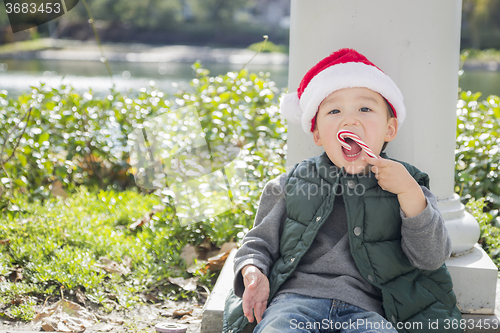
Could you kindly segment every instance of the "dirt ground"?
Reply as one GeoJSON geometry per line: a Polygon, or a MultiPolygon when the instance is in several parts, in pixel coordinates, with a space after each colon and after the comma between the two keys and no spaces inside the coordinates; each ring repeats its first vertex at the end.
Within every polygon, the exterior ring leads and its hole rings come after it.
{"type": "MultiPolygon", "coordinates": [[[[114,311],[110,313],[104,313],[98,310],[92,311],[98,320],[93,326],[88,327],[80,332],[90,333],[93,332],[128,332],[135,333],[156,332],[155,325],[159,323],[175,323],[188,325],[187,333],[200,333],[203,304],[199,304],[195,302],[181,301],[168,301],[163,303],[143,305],[130,310],[122,311],[114,311]]],[[[43,331],[41,324],[14,322],[0,319],[0,332],[5,330],[12,331],[43,331]]]]}

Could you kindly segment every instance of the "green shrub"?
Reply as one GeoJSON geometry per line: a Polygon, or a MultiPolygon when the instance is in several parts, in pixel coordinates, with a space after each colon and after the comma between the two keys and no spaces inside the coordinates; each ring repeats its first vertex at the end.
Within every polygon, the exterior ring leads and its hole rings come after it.
{"type": "Polygon", "coordinates": [[[500,98],[496,96],[489,96],[485,101],[478,102],[481,93],[462,92],[458,101],[457,120],[456,163],[455,182],[457,191],[466,202],[472,198],[479,199],[484,197],[486,204],[485,209],[491,213],[493,218],[497,215],[500,207],[499,165],[500,159],[500,98]]]}
{"type": "Polygon", "coordinates": [[[0,152],[0,166],[13,152],[16,145],[15,155],[0,168],[0,191],[16,190],[29,194],[31,198],[47,198],[50,194],[51,183],[59,179],[66,190],[73,191],[82,184],[91,189],[110,189],[121,190],[134,187],[135,183],[131,173],[130,148],[127,144],[129,134],[147,120],[187,105],[194,105],[198,110],[203,128],[209,146],[231,145],[243,149],[252,181],[250,196],[255,197],[255,192],[271,177],[284,171],[284,152],[286,131],[277,114],[277,96],[279,91],[266,74],[250,74],[246,71],[211,77],[208,70],[195,63],[194,68],[196,77],[191,82],[190,91],[180,91],[174,96],[167,96],[153,87],[144,88],[135,94],[122,94],[113,90],[103,96],[96,95],[91,91],[81,94],[77,93],[70,87],[64,85],[57,89],[50,89],[42,84],[17,98],[10,98],[5,90],[0,93],[0,147],[5,147],[0,152]],[[22,120],[30,106],[32,111],[28,122],[22,120]]]}
{"type": "Polygon", "coordinates": [[[480,237],[478,242],[493,260],[499,269],[500,267],[500,228],[493,223],[491,214],[484,212],[486,205],[485,198],[476,199],[472,198],[467,202],[466,206],[467,210],[471,213],[478,222],[480,227],[480,237]]]}
{"type": "MultiPolygon", "coordinates": [[[[17,100],[8,97],[5,91],[0,94],[0,136],[5,138],[7,133],[12,133],[22,114],[32,107],[31,117],[20,140],[5,143],[0,138],[0,143],[6,146],[4,158],[11,153],[15,145],[20,142],[13,158],[5,164],[5,170],[0,171],[7,189],[11,186],[9,179],[13,179],[12,186],[16,189],[28,193],[33,197],[47,198],[50,193],[49,185],[56,179],[60,179],[66,189],[73,190],[80,185],[85,185],[91,188],[108,188],[123,189],[133,186],[133,177],[127,174],[127,162],[126,137],[131,128],[144,121],[147,116],[158,111],[161,105],[151,101],[154,90],[149,91],[143,90],[133,99],[112,90],[102,98],[95,96],[91,90],[83,94],[78,94],[70,87],[64,85],[57,89],[49,89],[43,83],[38,87],[32,87],[32,92],[21,95],[17,100]]],[[[10,138],[20,134],[23,129],[17,128],[10,138]]]]}
{"type": "Polygon", "coordinates": [[[61,288],[74,297],[77,290],[83,290],[88,299],[109,309],[129,307],[141,301],[140,294],[154,293],[158,299],[192,297],[192,293],[168,283],[168,277],[198,277],[200,282],[210,289],[217,274],[199,268],[188,273],[180,252],[186,244],[219,246],[228,241],[239,242],[253,222],[261,190],[267,181],[285,171],[284,165],[286,130],[278,115],[277,99],[279,91],[267,74],[251,74],[246,71],[211,77],[208,71],[194,64],[195,77],[187,91],[180,91],[173,96],[167,96],[153,87],[142,89],[136,94],[122,94],[113,90],[103,96],[95,95],[91,90],[81,95],[66,85],[54,90],[42,85],[16,99],[10,98],[6,92],[0,93],[0,147],[5,147],[0,161],[6,161],[0,171],[4,205],[0,220],[0,304],[11,304],[13,299],[22,299],[20,306],[9,306],[7,316],[29,321],[34,296],[40,300],[49,295],[58,295],[61,288]],[[229,158],[219,147],[236,147],[241,150],[239,158],[246,172],[247,190],[228,211],[198,223],[181,224],[176,214],[175,202],[167,190],[146,191],[136,187],[130,162],[129,133],[159,116],[187,106],[194,106],[197,110],[207,144],[211,149],[211,162],[220,169],[229,158]],[[131,273],[122,276],[99,269],[99,260],[102,256],[120,263],[128,256],[131,260],[131,273]],[[130,229],[129,225],[161,203],[165,208],[142,227],[130,229]],[[60,180],[69,196],[65,201],[51,197],[51,186],[55,180],[60,180]],[[14,284],[8,280],[16,269],[22,269],[23,277],[14,284]],[[23,119],[28,107],[32,107],[30,116],[23,119]]]}

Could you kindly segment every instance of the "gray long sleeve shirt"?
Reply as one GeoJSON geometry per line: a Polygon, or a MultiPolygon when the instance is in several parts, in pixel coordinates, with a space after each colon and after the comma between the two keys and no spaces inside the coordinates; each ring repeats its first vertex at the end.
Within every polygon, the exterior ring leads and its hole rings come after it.
{"type": "MultiPolygon", "coordinates": [[[[369,311],[374,311],[384,315],[380,292],[364,279],[357,268],[350,252],[347,230],[347,218],[342,196],[337,196],[332,213],[319,230],[314,241],[291,276],[281,287],[277,294],[284,293],[294,293],[316,297],[341,300],[369,311]]],[[[280,238],[286,218],[285,193],[286,173],[267,183],[262,194],[254,225],[244,238],[242,247],[238,251],[234,259],[235,269],[234,291],[237,296],[242,297],[244,286],[241,271],[243,267],[250,264],[256,266],[267,276],[273,264],[280,256],[279,250],[280,238]]],[[[444,224],[444,220],[438,210],[436,197],[425,187],[421,187],[427,201],[427,206],[419,215],[408,218],[400,211],[402,219],[402,249],[414,267],[426,270],[438,269],[451,254],[451,241],[444,224]]]]}

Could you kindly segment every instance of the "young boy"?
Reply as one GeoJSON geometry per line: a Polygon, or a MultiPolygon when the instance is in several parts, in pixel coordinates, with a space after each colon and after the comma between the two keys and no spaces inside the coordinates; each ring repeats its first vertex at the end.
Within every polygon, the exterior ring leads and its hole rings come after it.
{"type": "Polygon", "coordinates": [[[405,116],[402,93],[390,78],[361,54],[351,49],[341,49],[322,60],[306,73],[296,93],[286,95],[281,104],[282,111],[287,119],[300,121],[304,130],[311,134],[316,145],[323,146],[325,151],[322,155],[305,160],[294,167],[292,171],[269,182],[264,188],[253,229],[249,231],[236,255],[234,290],[228,297],[224,314],[224,332],[238,333],[249,323],[258,322],[254,332],[459,332],[461,315],[457,307],[450,277],[444,263],[451,253],[451,242],[438,209],[436,198],[429,190],[429,176],[409,164],[390,159],[382,152],[386,144],[395,138],[405,116]],[[344,149],[336,136],[339,130],[347,130],[357,135],[379,158],[371,158],[352,139],[345,139],[352,149],[344,149]]]}

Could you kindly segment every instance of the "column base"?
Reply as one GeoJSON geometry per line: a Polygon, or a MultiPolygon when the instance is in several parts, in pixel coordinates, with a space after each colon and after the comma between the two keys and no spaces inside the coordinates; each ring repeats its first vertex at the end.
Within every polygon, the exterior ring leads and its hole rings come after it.
{"type": "Polygon", "coordinates": [[[465,253],[453,256],[445,262],[452,278],[454,287],[453,288],[457,298],[457,305],[463,314],[494,314],[495,310],[495,303],[498,274],[497,267],[482,248],[477,243],[473,248],[465,253]]]}
{"type": "Polygon", "coordinates": [[[480,228],[478,223],[472,215],[466,211],[464,205],[460,202],[460,198],[457,194],[453,194],[453,196],[446,199],[439,199],[438,202],[439,209],[445,221],[445,224],[452,242],[452,251],[453,255],[461,255],[462,253],[466,253],[472,249],[478,240],[480,235],[480,228]]]}

